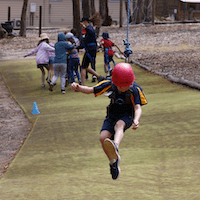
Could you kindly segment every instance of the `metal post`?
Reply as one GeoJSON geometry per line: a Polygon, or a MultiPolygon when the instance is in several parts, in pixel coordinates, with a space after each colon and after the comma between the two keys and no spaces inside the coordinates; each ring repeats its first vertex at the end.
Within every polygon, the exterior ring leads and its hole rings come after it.
{"type": "Polygon", "coordinates": [[[39,37],[41,33],[41,29],[42,19],[42,6],[40,6],[40,10],[39,21],[39,37]]]}
{"type": "Polygon", "coordinates": [[[11,14],[10,10],[11,11],[9,6],[8,9],[8,21],[10,21],[10,12],[11,14]]]}

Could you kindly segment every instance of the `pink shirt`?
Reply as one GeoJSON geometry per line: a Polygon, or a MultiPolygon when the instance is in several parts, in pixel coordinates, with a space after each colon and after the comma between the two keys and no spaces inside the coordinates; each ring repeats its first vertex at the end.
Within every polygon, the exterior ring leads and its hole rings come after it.
{"type": "Polygon", "coordinates": [[[39,64],[48,64],[49,62],[49,52],[51,51],[55,52],[55,48],[53,47],[52,47],[44,41],[42,42],[33,50],[26,54],[26,56],[27,56],[37,53],[36,58],[36,63],[39,64]]]}

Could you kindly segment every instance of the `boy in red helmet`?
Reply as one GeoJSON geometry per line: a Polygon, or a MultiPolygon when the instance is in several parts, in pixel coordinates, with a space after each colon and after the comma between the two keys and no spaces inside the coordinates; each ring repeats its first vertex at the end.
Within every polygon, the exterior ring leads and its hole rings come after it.
{"type": "Polygon", "coordinates": [[[114,67],[113,72],[112,80],[108,79],[99,82],[96,86],[92,87],[84,86],[74,83],[71,86],[72,90],[77,91],[88,94],[93,93],[97,96],[102,94],[105,92],[109,92],[105,95],[111,99],[110,104],[107,108],[107,115],[105,119],[101,130],[100,137],[100,141],[102,145],[104,151],[108,158],[110,162],[110,171],[113,179],[117,179],[120,173],[120,169],[119,165],[121,158],[118,152],[119,146],[123,138],[125,130],[126,130],[132,126],[132,129],[137,129],[139,126],[139,120],[141,116],[142,112],[141,106],[147,104],[147,101],[144,94],[142,88],[135,82],[135,77],[134,73],[130,64],[126,63],[119,63],[114,67]]]}

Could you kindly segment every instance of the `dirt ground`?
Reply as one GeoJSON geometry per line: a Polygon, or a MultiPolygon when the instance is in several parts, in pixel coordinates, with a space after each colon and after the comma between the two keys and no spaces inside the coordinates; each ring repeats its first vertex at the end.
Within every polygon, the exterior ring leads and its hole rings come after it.
{"type": "MultiPolygon", "coordinates": [[[[181,78],[182,80],[186,80],[196,84],[200,84],[200,55],[199,51],[200,41],[200,24],[175,24],[173,25],[166,25],[146,26],[142,25],[136,26],[130,26],[129,37],[130,46],[133,52],[130,56],[130,60],[145,66],[153,73],[167,74],[172,76],[175,78],[181,78]]],[[[19,150],[32,127],[32,125],[28,120],[20,107],[11,96],[1,76],[0,77],[0,138],[0,179],[19,150]]],[[[6,60],[23,58],[26,53],[35,48],[39,39],[38,34],[38,30],[28,30],[26,38],[17,37],[10,39],[4,39],[0,40],[0,60],[6,60]]],[[[127,39],[127,31],[126,27],[121,28],[114,26],[110,27],[102,27],[100,32],[108,32],[112,41],[116,43],[123,52],[125,47],[122,41],[127,39]]],[[[48,34],[52,43],[56,43],[58,32],[64,31],[64,29],[60,30],[44,30],[48,34]]],[[[101,37],[97,40],[100,41],[101,37]]]]}

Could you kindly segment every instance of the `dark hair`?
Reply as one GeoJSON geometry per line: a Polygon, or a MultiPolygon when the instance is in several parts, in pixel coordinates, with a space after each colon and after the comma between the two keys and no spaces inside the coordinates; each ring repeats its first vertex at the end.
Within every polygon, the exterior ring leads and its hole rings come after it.
{"type": "Polygon", "coordinates": [[[71,29],[71,31],[69,32],[73,33],[74,37],[76,34],[76,30],[75,29],[71,29]]]}
{"type": "Polygon", "coordinates": [[[42,42],[44,41],[49,44],[49,39],[45,38],[45,39],[39,41],[37,46],[42,42]]]}
{"type": "Polygon", "coordinates": [[[92,21],[87,17],[83,17],[81,21],[82,22],[87,21],[88,22],[92,21]]]}

